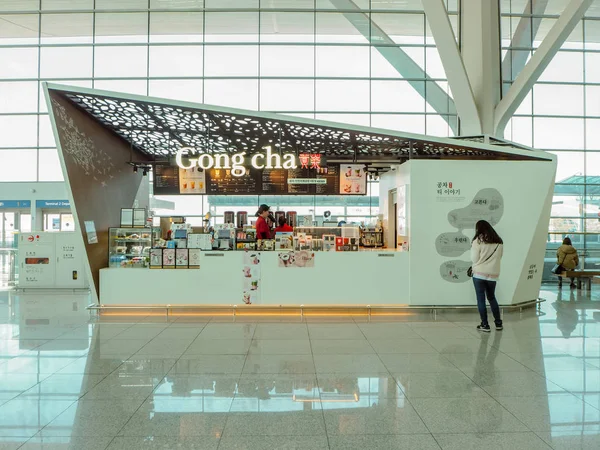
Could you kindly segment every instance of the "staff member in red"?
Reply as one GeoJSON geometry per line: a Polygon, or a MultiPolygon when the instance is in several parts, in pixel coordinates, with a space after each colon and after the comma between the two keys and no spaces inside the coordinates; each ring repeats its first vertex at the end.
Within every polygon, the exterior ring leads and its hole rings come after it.
{"type": "Polygon", "coordinates": [[[275,233],[282,232],[293,232],[293,227],[292,227],[287,223],[287,219],[283,216],[279,216],[279,226],[274,229],[275,233]]]}
{"type": "Polygon", "coordinates": [[[271,239],[271,231],[266,219],[270,216],[270,209],[267,204],[260,205],[256,215],[258,218],[256,222],[256,236],[257,240],[271,239]]]}

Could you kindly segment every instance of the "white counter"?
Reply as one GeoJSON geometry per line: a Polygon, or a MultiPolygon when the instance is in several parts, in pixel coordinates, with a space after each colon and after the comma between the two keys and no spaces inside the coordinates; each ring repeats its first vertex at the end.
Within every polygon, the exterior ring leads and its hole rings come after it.
{"type": "MultiPolygon", "coordinates": [[[[299,267],[284,268],[278,266],[278,252],[261,252],[260,305],[354,305],[409,304],[409,252],[316,252],[314,267],[297,268],[299,267]]],[[[243,251],[227,252],[206,252],[202,254],[200,269],[128,269],[108,268],[100,270],[100,303],[108,305],[129,304],[212,304],[243,304],[242,296],[243,278],[243,251]]]]}

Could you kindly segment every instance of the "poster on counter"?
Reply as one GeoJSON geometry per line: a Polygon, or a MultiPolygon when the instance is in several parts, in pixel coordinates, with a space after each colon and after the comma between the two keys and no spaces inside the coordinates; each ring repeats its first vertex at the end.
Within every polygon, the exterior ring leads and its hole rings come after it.
{"type": "Polygon", "coordinates": [[[260,302],[260,295],[261,269],[260,265],[261,253],[253,251],[245,251],[243,261],[243,297],[242,299],[245,304],[256,304],[260,302]]]}
{"type": "Polygon", "coordinates": [[[200,267],[201,249],[191,248],[193,249],[188,249],[189,251],[189,268],[192,269],[199,269],[200,267]]]}
{"type": "Polygon", "coordinates": [[[365,195],[367,190],[367,174],[365,171],[365,166],[361,164],[342,164],[340,167],[340,194],[345,195],[365,195]]]}
{"type": "Polygon", "coordinates": [[[280,252],[278,255],[278,267],[284,267],[282,268],[291,267],[314,268],[315,253],[311,251],[306,251],[298,251],[280,252]]]}
{"type": "Polygon", "coordinates": [[[194,167],[187,169],[179,169],[179,188],[181,194],[206,194],[206,171],[198,167],[194,167]]]}
{"type": "Polygon", "coordinates": [[[162,268],[163,258],[163,249],[161,248],[152,248],[150,251],[150,269],[158,269],[162,268]]]}
{"type": "Polygon", "coordinates": [[[174,269],[175,267],[175,258],[176,260],[175,248],[166,248],[164,249],[163,250],[163,268],[166,269],[174,269]]]}
{"type": "Polygon", "coordinates": [[[189,265],[188,260],[189,262],[189,256],[188,249],[186,248],[177,248],[176,251],[176,269],[187,269],[189,265]]]}

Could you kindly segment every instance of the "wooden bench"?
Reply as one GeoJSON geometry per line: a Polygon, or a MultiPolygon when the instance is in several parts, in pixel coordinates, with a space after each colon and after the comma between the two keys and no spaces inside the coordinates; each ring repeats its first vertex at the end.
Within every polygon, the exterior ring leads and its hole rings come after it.
{"type": "Polygon", "coordinates": [[[580,289],[582,288],[582,281],[585,281],[587,285],[587,289],[591,291],[592,280],[596,277],[600,277],[600,271],[592,270],[578,270],[574,271],[566,271],[557,276],[564,278],[572,278],[577,280],[577,288],[580,289]]]}

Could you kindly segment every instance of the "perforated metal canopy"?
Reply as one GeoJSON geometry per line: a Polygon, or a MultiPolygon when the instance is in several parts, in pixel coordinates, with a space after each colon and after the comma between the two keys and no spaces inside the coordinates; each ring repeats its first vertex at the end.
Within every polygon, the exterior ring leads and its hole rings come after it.
{"type": "Polygon", "coordinates": [[[365,162],[397,162],[409,159],[472,159],[551,160],[550,156],[542,152],[518,146],[507,141],[479,136],[465,139],[445,139],[330,122],[319,121],[282,115],[182,102],[90,89],[48,84],[48,89],[63,95],[74,104],[86,112],[105,127],[112,130],[140,151],[158,161],[168,160],[182,147],[192,147],[204,152],[225,153],[246,152],[250,154],[261,150],[268,145],[283,152],[306,153],[319,153],[332,160],[351,160],[365,162]]]}

